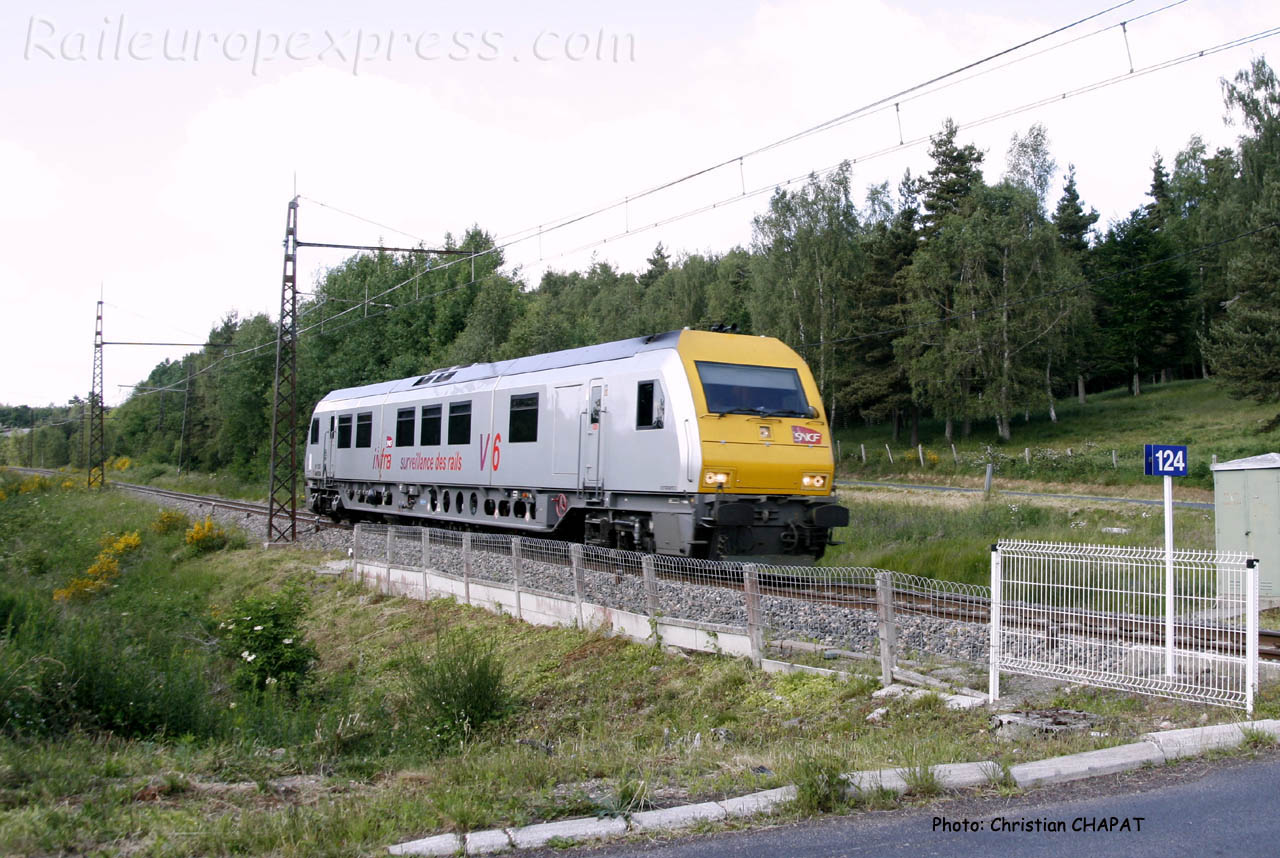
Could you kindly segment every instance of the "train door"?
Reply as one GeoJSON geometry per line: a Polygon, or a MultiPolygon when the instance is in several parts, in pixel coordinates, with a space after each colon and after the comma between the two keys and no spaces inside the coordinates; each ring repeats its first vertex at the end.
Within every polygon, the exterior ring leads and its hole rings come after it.
{"type": "Polygon", "coordinates": [[[603,379],[593,379],[590,383],[586,411],[583,415],[580,471],[583,488],[592,489],[602,486],[601,455],[604,413],[603,402],[603,379]]]}
{"type": "Polygon", "coordinates": [[[552,470],[555,475],[578,475],[580,467],[580,444],[582,433],[582,384],[555,387],[552,470]]]}
{"type": "Polygon", "coordinates": [[[335,441],[335,419],[334,415],[328,415],[327,427],[322,431],[321,444],[321,478],[326,481],[333,477],[333,449],[335,441]]]}

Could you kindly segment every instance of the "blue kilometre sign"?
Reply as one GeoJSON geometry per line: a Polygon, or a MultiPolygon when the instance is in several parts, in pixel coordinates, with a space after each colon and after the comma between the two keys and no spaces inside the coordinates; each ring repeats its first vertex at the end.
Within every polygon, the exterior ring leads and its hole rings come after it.
{"type": "Polygon", "coordinates": [[[1144,448],[1145,474],[1149,476],[1186,476],[1188,472],[1188,464],[1187,447],[1183,445],[1169,445],[1147,444],[1144,448]]]}

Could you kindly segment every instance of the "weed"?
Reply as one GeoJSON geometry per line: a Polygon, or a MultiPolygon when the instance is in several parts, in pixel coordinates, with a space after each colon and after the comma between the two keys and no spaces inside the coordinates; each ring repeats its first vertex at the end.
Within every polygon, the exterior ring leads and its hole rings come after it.
{"type": "Polygon", "coordinates": [[[792,776],[797,790],[794,804],[797,811],[805,815],[833,812],[848,803],[847,793],[848,783],[842,776],[842,760],[834,756],[818,752],[803,752],[795,758],[792,768],[792,776]]]}
{"type": "Polygon", "coordinates": [[[1006,797],[1018,794],[1020,789],[1012,773],[1010,764],[1005,761],[993,761],[983,764],[983,772],[989,785],[997,791],[999,795],[1006,797]]]}
{"type": "Polygon", "coordinates": [[[1276,736],[1264,730],[1250,726],[1241,727],[1243,738],[1242,747],[1254,751],[1265,750],[1276,746],[1278,741],[1276,736]]]}
{"type": "Polygon", "coordinates": [[[545,845],[549,848],[554,849],[567,849],[574,848],[579,845],[577,841],[572,838],[563,837],[557,835],[548,839],[545,845]]]}
{"type": "Polygon", "coordinates": [[[644,778],[627,776],[620,781],[615,792],[598,810],[598,815],[614,817],[625,816],[653,808],[650,787],[644,778]]]}
{"type": "Polygon", "coordinates": [[[400,676],[409,711],[422,718],[423,726],[440,741],[449,743],[467,740],[486,723],[502,716],[510,704],[510,695],[505,684],[504,667],[491,646],[483,644],[474,635],[463,632],[452,632],[438,637],[435,651],[430,659],[424,659],[420,650],[409,651],[400,664],[400,676]]]}
{"type": "Polygon", "coordinates": [[[925,797],[936,796],[942,792],[942,786],[935,769],[931,766],[924,764],[917,764],[902,769],[901,773],[907,787],[907,792],[914,796],[925,797]]]}
{"type": "Polygon", "coordinates": [[[897,807],[900,798],[897,792],[878,783],[875,787],[868,789],[861,789],[856,792],[850,801],[851,805],[869,810],[887,810],[897,807]]]}

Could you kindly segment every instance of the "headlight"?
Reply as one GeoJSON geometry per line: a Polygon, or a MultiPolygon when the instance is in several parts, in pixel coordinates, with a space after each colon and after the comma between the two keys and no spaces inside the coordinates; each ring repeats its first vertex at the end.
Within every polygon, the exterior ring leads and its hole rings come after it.
{"type": "Polygon", "coordinates": [[[728,482],[729,474],[725,472],[706,471],[704,475],[704,483],[709,486],[716,485],[723,485],[728,482]]]}
{"type": "Polygon", "coordinates": [[[823,488],[827,483],[828,478],[826,474],[816,473],[804,474],[802,478],[802,485],[807,488],[823,488]]]}

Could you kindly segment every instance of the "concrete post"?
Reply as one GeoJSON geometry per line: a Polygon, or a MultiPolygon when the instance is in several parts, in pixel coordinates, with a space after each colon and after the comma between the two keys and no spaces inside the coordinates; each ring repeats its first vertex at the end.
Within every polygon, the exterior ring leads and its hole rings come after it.
{"type": "Polygon", "coordinates": [[[392,526],[388,524],[386,532],[385,569],[381,590],[385,594],[389,595],[391,591],[391,582],[392,548],[394,535],[392,526]]]}
{"type": "Polygon", "coordinates": [[[879,622],[878,629],[882,685],[887,686],[893,683],[893,670],[896,664],[896,623],[894,615],[892,573],[886,571],[876,572],[876,583],[877,603],[879,622]]]}
{"type": "Polygon", "coordinates": [[[430,593],[428,583],[429,557],[430,546],[429,541],[429,528],[421,527],[421,565],[422,597],[424,601],[430,599],[430,593]]]}
{"type": "Polygon", "coordinates": [[[654,559],[651,555],[647,555],[642,558],[642,565],[646,606],[646,612],[651,619],[658,616],[658,601],[656,571],[654,559]]]}
{"type": "Polygon", "coordinates": [[[585,620],[583,610],[584,586],[583,555],[583,548],[581,544],[571,544],[570,549],[571,564],[573,576],[574,594],[579,628],[585,628],[585,620]]]}
{"type": "Polygon", "coordinates": [[[471,605],[470,588],[470,582],[472,570],[472,551],[471,538],[472,534],[469,532],[463,532],[463,568],[464,600],[466,604],[471,605]]]}
{"type": "Polygon", "coordinates": [[[750,643],[752,661],[758,668],[761,663],[763,651],[763,629],[760,594],[758,578],[758,568],[756,564],[746,564],[743,568],[743,579],[748,635],[750,643]]]}
{"type": "Polygon", "coordinates": [[[361,524],[357,522],[354,526],[353,535],[353,543],[351,551],[351,561],[350,570],[351,578],[353,582],[357,581],[357,568],[360,557],[361,537],[361,524]]]}
{"type": "Polygon", "coordinates": [[[522,593],[521,588],[522,566],[522,541],[520,537],[511,537],[511,561],[513,576],[513,584],[515,604],[514,611],[517,619],[522,619],[522,593]]]}

